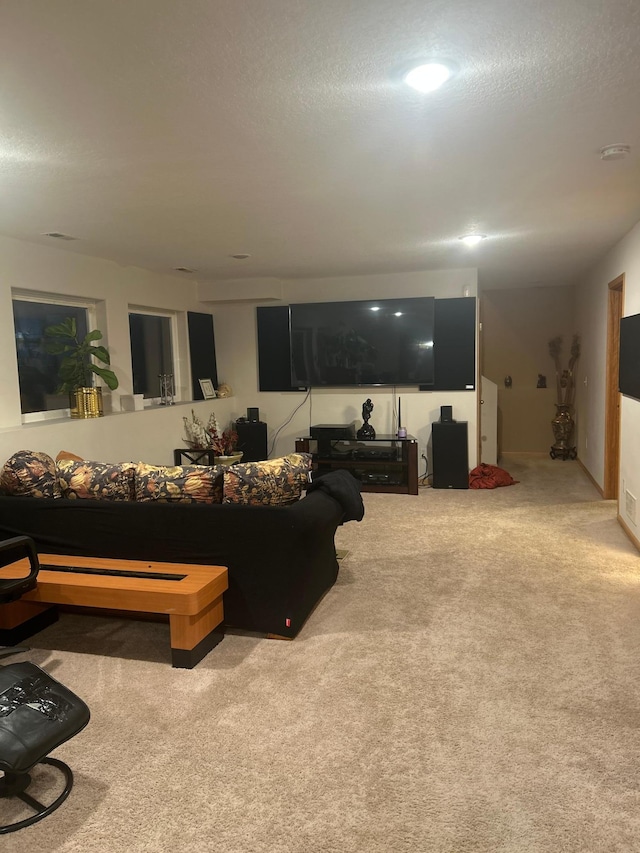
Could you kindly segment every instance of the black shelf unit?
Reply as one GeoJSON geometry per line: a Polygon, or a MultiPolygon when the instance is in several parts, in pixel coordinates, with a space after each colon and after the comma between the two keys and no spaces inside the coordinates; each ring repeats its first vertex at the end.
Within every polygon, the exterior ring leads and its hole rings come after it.
{"type": "Polygon", "coordinates": [[[361,483],[363,492],[381,492],[418,495],[418,469],[417,440],[411,435],[401,439],[392,434],[377,434],[374,439],[358,440],[334,440],[322,442],[322,446],[318,447],[319,442],[309,437],[296,438],[295,447],[297,452],[312,453],[314,469],[321,473],[335,469],[349,470],[361,483]]]}

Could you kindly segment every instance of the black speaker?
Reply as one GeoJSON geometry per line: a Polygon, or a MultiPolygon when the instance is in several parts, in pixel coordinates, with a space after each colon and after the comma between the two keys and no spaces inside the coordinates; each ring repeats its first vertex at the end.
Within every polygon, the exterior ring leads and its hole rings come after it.
{"type": "Polygon", "coordinates": [[[289,305],[279,306],[256,307],[258,356],[259,391],[295,391],[306,390],[306,388],[291,385],[291,357],[289,323],[289,305]]]}
{"type": "Polygon", "coordinates": [[[434,422],[432,426],[432,440],[433,488],[468,489],[469,484],[467,422],[434,422]]]}
{"type": "Polygon", "coordinates": [[[475,352],[476,344],[476,297],[461,297],[457,298],[435,299],[434,320],[434,367],[435,381],[433,386],[419,386],[421,391],[433,391],[474,390],[476,382],[475,352]]]}
{"type": "Polygon", "coordinates": [[[452,411],[452,406],[441,406],[441,411],[440,422],[445,423],[449,423],[453,422],[452,411]]]}
{"type": "Polygon", "coordinates": [[[243,452],[242,462],[262,461],[267,459],[267,424],[263,422],[251,422],[243,420],[236,421],[235,428],[238,434],[238,442],[237,449],[243,452]]]}
{"type": "Polygon", "coordinates": [[[259,414],[259,408],[255,407],[256,408],[247,408],[247,420],[250,422],[259,422],[260,419],[259,414]]]}
{"type": "Polygon", "coordinates": [[[212,382],[215,389],[218,385],[217,366],[216,360],[213,318],[211,314],[187,312],[190,361],[191,361],[192,395],[193,400],[204,400],[204,394],[199,383],[199,379],[209,378],[212,382]]]}

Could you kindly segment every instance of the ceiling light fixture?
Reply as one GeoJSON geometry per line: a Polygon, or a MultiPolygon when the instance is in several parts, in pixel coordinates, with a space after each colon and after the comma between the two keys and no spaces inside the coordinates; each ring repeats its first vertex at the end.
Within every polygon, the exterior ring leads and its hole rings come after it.
{"type": "Polygon", "coordinates": [[[380,306],[373,306],[369,309],[372,311],[376,312],[380,310],[380,306]]]}
{"type": "Polygon", "coordinates": [[[403,78],[405,83],[420,92],[425,93],[431,92],[437,89],[453,76],[454,72],[454,68],[450,63],[434,62],[429,62],[413,68],[406,73],[403,78]]]}
{"type": "Polygon", "coordinates": [[[626,144],[617,143],[606,146],[600,149],[600,158],[606,161],[623,159],[625,157],[630,153],[630,146],[626,144]]]}
{"type": "Polygon", "coordinates": [[[469,235],[464,235],[459,238],[466,246],[471,247],[475,246],[483,240],[486,239],[486,235],[476,234],[467,234],[469,235]]]}

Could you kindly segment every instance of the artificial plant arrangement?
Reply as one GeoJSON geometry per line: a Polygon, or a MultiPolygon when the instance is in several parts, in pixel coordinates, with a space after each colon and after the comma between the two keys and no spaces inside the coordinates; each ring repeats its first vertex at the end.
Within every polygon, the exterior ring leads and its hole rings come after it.
{"type": "Polygon", "coordinates": [[[558,336],[549,341],[549,353],[554,361],[556,372],[557,405],[572,408],[575,396],[575,387],[574,368],[580,356],[581,348],[580,336],[574,334],[570,350],[570,357],[567,368],[563,369],[560,361],[562,353],[563,343],[563,336],[558,336]]]}
{"type": "Polygon", "coordinates": [[[236,450],[238,439],[237,431],[231,425],[222,431],[220,427],[214,412],[212,412],[206,425],[192,410],[190,419],[183,417],[186,435],[185,441],[193,449],[212,449],[216,456],[225,456],[232,455],[236,450]]]}
{"type": "Polygon", "coordinates": [[[94,358],[106,365],[110,365],[110,354],[104,346],[96,346],[92,343],[103,338],[103,334],[97,329],[89,332],[81,342],[78,338],[75,318],[66,318],[63,322],[45,328],[45,349],[49,354],[62,355],[59,371],[60,384],[57,393],[73,392],[80,387],[92,387],[92,374],[98,375],[105,383],[110,390],[115,390],[119,383],[115,373],[109,368],[98,366],[90,360],[94,358]]]}

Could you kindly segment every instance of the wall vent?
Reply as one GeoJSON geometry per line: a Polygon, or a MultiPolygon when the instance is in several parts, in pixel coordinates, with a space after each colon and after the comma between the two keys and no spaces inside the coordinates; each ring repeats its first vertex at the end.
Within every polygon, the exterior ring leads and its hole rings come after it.
{"type": "Polygon", "coordinates": [[[636,523],[636,497],[632,493],[625,489],[625,510],[627,516],[631,522],[636,523]]]}

